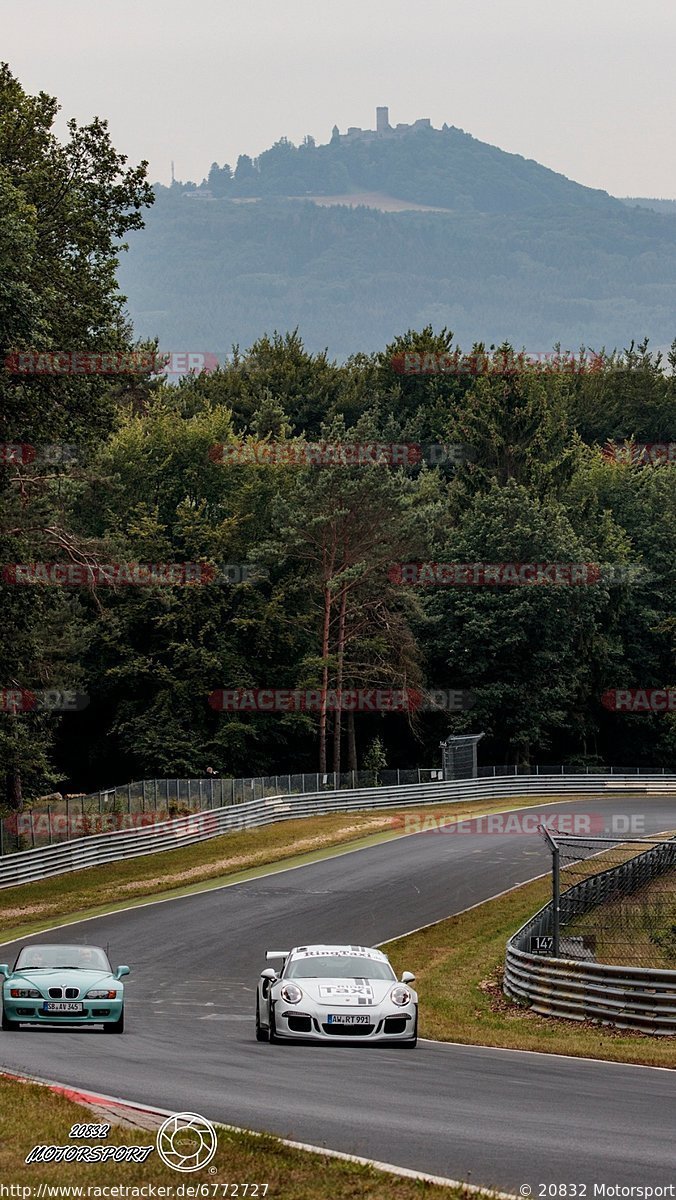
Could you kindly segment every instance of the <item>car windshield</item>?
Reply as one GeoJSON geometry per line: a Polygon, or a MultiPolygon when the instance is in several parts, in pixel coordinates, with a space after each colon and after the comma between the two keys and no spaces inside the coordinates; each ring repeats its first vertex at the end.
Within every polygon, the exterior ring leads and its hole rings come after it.
{"type": "Polygon", "coordinates": [[[333,954],[294,957],[289,960],[284,974],[284,978],[363,978],[389,980],[396,979],[395,973],[388,962],[378,959],[352,954],[333,954]]]}
{"type": "Polygon", "coordinates": [[[111,972],[110,964],[104,951],[98,947],[78,946],[41,945],[37,946],[25,947],[20,951],[14,969],[38,969],[61,968],[102,970],[111,972]]]}

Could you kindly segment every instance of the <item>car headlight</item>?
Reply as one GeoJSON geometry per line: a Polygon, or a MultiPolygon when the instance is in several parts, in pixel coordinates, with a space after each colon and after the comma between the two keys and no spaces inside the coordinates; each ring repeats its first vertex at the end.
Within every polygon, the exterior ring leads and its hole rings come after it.
{"type": "Polygon", "coordinates": [[[37,989],[30,989],[10,988],[10,994],[12,998],[40,998],[41,994],[37,989]]]}
{"type": "Polygon", "coordinates": [[[404,1006],[410,1003],[411,999],[411,993],[409,989],[403,986],[394,987],[389,995],[393,1003],[399,1006],[404,1006]]]}
{"type": "Polygon", "coordinates": [[[114,990],[107,990],[95,989],[90,991],[86,995],[85,999],[115,999],[118,993],[114,990]]]}
{"type": "Polygon", "coordinates": [[[287,1003],[295,1004],[299,1003],[302,998],[302,992],[300,988],[293,983],[285,983],[281,989],[281,996],[287,1003]]]}

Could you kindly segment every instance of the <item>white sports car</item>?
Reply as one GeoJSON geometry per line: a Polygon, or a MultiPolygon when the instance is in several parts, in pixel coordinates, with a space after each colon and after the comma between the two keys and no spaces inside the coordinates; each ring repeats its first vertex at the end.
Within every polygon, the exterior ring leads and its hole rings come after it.
{"type": "Polygon", "coordinates": [[[338,1038],[393,1044],[413,1048],[417,1041],[418,997],[410,986],[415,977],[409,972],[404,972],[399,982],[386,955],[379,950],[353,945],[341,946],[320,944],[297,947],[288,951],[266,951],[266,960],[282,960],[280,971],[270,967],[262,971],[257,988],[256,1013],[256,1039],[262,1042],[295,1039],[329,1042],[338,1038]]]}

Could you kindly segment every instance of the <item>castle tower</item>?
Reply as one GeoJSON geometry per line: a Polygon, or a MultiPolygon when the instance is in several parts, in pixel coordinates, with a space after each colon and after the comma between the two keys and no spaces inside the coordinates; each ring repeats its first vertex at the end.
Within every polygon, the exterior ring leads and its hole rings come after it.
{"type": "Polygon", "coordinates": [[[389,111],[387,106],[376,107],[376,130],[379,135],[387,132],[390,130],[389,119],[389,111]]]}

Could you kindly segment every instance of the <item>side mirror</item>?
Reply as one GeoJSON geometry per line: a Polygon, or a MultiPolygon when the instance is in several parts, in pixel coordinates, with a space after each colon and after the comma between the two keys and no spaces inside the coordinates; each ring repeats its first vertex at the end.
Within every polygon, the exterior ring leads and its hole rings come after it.
{"type": "Polygon", "coordinates": [[[401,982],[404,984],[412,983],[416,979],[416,975],[409,971],[405,971],[402,973],[401,982]]]}
{"type": "Polygon", "coordinates": [[[123,977],[130,974],[130,968],[126,965],[119,965],[115,972],[115,978],[119,980],[123,977]]]}
{"type": "Polygon", "coordinates": [[[271,982],[276,980],[278,978],[277,973],[273,968],[265,968],[261,973],[260,977],[271,982]]]}
{"type": "Polygon", "coordinates": [[[0,975],[5,977],[9,977],[12,973],[10,970],[9,965],[4,963],[0,965],[0,975]]]}

